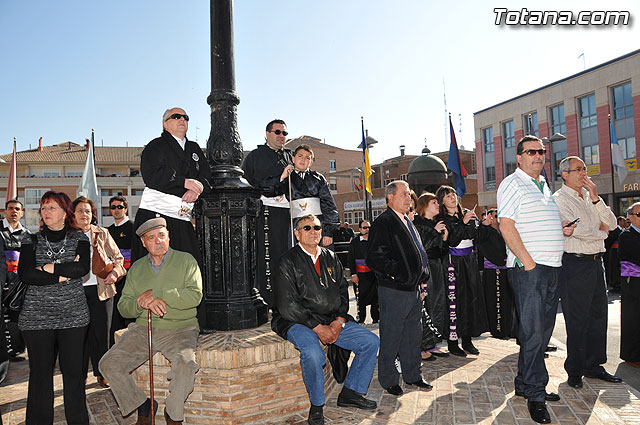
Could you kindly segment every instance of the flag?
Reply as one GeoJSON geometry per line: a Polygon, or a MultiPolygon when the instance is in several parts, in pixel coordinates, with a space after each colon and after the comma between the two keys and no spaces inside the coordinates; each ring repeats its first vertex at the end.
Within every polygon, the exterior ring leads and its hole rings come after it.
{"type": "Polygon", "coordinates": [[[362,132],[362,139],[363,161],[363,169],[365,188],[372,196],[372,192],[370,184],[370,177],[372,174],[372,170],[370,164],[364,128],[363,118],[361,116],[362,132]]]}
{"type": "Polygon", "coordinates": [[[619,185],[620,183],[621,185],[626,178],[628,173],[621,146],[619,145],[612,122],[609,119],[611,149],[612,163],[614,167],[618,174],[619,185]]]}
{"type": "Polygon", "coordinates": [[[16,140],[14,137],[13,148],[13,153],[10,168],[9,170],[8,183],[6,195],[6,199],[5,203],[11,200],[17,199],[17,183],[16,160],[16,140]]]}
{"type": "Polygon", "coordinates": [[[448,158],[448,167],[453,173],[454,187],[459,197],[463,197],[466,192],[465,178],[468,174],[462,163],[459,153],[454,131],[451,120],[451,116],[449,114],[450,130],[450,148],[448,158]]]}
{"type": "Polygon", "coordinates": [[[89,146],[87,153],[87,157],[80,186],[78,189],[78,196],[83,196],[95,203],[98,211],[98,217],[99,225],[101,221],[101,206],[100,197],[97,186],[97,181],[95,163],[94,140],[94,132],[92,128],[91,140],[90,143],[87,139],[89,146]]]}

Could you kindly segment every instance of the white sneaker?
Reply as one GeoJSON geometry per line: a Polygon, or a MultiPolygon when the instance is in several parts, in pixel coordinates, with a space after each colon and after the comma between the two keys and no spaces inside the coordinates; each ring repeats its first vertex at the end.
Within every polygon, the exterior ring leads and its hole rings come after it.
{"type": "Polygon", "coordinates": [[[395,361],[394,361],[396,369],[397,369],[398,373],[402,373],[400,361],[398,357],[396,357],[395,361]]]}

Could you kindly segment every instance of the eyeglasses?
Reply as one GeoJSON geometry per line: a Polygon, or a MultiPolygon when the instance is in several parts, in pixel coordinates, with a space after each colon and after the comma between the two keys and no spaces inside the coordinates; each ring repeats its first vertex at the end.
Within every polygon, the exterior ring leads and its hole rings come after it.
{"type": "Polygon", "coordinates": [[[546,149],[542,148],[544,149],[527,149],[523,151],[523,154],[526,154],[530,156],[534,156],[537,154],[541,156],[544,156],[546,152],[546,149]]]}
{"type": "Polygon", "coordinates": [[[111,205],[109,208],[112,210],[119,209],[121,210],[127,208],[123,205],[111,205]]]}
{"type": "Polygon", "coordinates": [[[172,119],[179,120],[180,118],[184,118],[188,123],[189,119],[189,116],[185,114],[184,114],[175,113],[171,115],[164,121],[169,121],[167,120],[172,119]]]}
{"type": "Polygon", "coordinates": [[[40,210],[43,211],[48,211],[52,212],[55,211],[62,209],[60,207],[51,205],[51,206],[46,207],[44,206],[40,207],[40,210]]]}
{"type": "Polygon", "coordinates": [[[566,172],[576,172],[581,173],[579,172],[587,171],[585,167],[578,167],[575,169],[570,169],[566,172]]]}
{"type": "Polygon", "coordinates": [[[371,227],[369,226],[365,226],[361,227],[361,229],[368,229],[371,227]]]}
{"type": "Polygon", "coordinates": [[[308,225],[306,225],[302,227],[302,230],[306,231],[310,231],[312,229],[318,231],[319,231],[323,228],[319,225],[313,225],[315,226],[308,225]]]}
{"type": "Polygon", "coordinates": [[[283,134],[281,135],[286,136],[288,135],[288,132],[286,131],[282,131],[278,129],[275,130],[269,131],[275,133],[277,135],[283,134]]]}

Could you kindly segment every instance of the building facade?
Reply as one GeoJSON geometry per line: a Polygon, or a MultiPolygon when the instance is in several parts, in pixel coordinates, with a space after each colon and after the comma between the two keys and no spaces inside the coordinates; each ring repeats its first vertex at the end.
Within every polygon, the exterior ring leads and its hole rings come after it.
{"type": "MultiPolygon", "coordinates": [[[[77,197],[77,190],[80,185],[89,146],[70,142],[64,142],[51,146],[44,146],[40,144],[37,148],[16,152],[16,162],[18,197],[25,206],[24,225],[32,229],[37,229],[40,223],[39,210],[39,202],[42,195],[49,190],[64,192],[73,200],[77,197]]],[[[114,222],[108,211],[108,200],[114,195],[122,195],[127,198],[129,205],[129,216],[133,219],[140,203],[140,197],[145,186],[140,173],[140,157],[143,147],[105,147],[95,146],[95,159],[98,190],[101,195],[101,207],[102,225],[107,226],[114,222]]],[[[5,199],[12,153],[0,155],[0,198],[5,199]]]]}
{"type": "Polygon", "coordinates": [[[590,176],[596,184],[599,192],[616,213],[623,213],[631,203],[640,200],[640,175],[637,164],[637,154],[640,150],[640,141],[636,136],[640,131],[640,49],[630,53],[474,113],[476,156],[478,167],[478,192],[479,204],[483,206],[496,206],[496,190],[502,180],[516,169],[516,145],[525,134],[534,134],[545,141],[547,151],[545,169],[552,191],[560,189],[562,181],[558,168],[560,161],[567,156],[578,156],[584,160],[590,176]],[[626,179],[621,183],[616,172],[612,173],[609,117],[622,150],[628,172],[626,179]]]}

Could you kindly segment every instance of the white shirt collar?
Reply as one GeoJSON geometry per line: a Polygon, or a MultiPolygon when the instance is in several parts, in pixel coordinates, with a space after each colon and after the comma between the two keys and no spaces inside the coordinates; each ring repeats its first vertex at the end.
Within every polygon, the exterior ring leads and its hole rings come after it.
{"type": "Polygon", "coordinates": [[[3,226],[6,228],[12,233],[19,231],[24,230],[24,228],[20,222],[18,222],[18,227],[15,229],[10,225],[6,218],[3,218],[3,226]]]}
{"type": "Polygon", "coordinates": [[[184,139],[180,139],[174,135],[170,133],[179,144],[180,146],[183,150],[185,149],[186,141],[186,136],[184,139]]]}
{"type": "Polygon", "coordinates": [[[315,264],[316,260],[317,260],[321,253],[320,245],[316,247],[317,250],[315,255],[308,252],[302,245],[298,244],[304,253],[311,257],[313,263],[315,264]]]}
{"type": "Polygon", "coordinates": [[[120,223],[116,223],[114,220],[114,225],[117,227],[122,225],[129,221],[129,217],[128,216],[125,216],[125,217],[120,223]]]}
{"type": "Polygon", "coordinates": [[[640,233],[640,229],[634,225],[632,223],[630,226],[635,229],[638,233],[640,233]]]}

